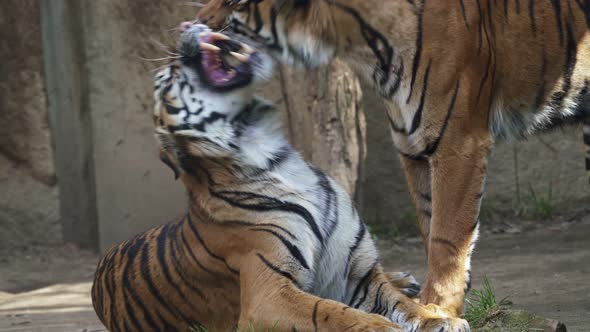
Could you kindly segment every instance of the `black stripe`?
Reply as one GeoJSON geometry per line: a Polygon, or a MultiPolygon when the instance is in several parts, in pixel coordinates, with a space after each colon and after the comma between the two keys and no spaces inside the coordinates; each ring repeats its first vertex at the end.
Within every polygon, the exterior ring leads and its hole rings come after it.
{"type": "Polygon", "coordinates": [[[288,147],[283,147],[276,152],[272,154],[272,156],[268,158],[268,164],[266,172],[267,171],[272,171],[275,169],[285,161],[288,159],[291,154],[291,149],[288,147]]]}
{"type": "Polygon", "coordinates": [[[369,312],[372,313],[377,313],[379,308],[380,310],[382,305],[381,302],[381,290],[383,286],[384,285],[388,283],[386,282],[382,282],[378,287],[375,294],[375,299],[373,307],[369,312]]]}
{"type": "Polygon", "coordinates": [[[366,228],[363,222],[359,222],[359,229],[355,237],[355,241],[353,245],[350,247],[348,257],[346,270],[345,268],[345,277],[347,277],[349,272],[350,267],[352,266],[352,262],[351,261],[355,252],[359,246],[364,237],[366,232],[366,228]]]}
{"type": "Polygon", "coordinates": [[[233,206],[248,210],[263,212],[276,211],[282,211],[296,214],[303,218],[310,227],[312,231],[319,241],[324,245],[323,236],[312,214],[305,208],[297,204],[280,200],[270,197],[247,192],[225,191],[218,192],[210,191],[211,195],[224,201],[233,206]],[[249,200],[251,199],[260,199],[262,202],[247,204],[249,203],[243,203],[244,200],[249,200]],[[236,198],[242,201],[242,202],[227,196],[237,196],[236,198]]]}
{"type": "Polygon", "coordinates": [[[427,161],[428,159],[427,157],[421,154],[412,155],[412,154],[405,153],[400,151],[401,152],[398,152],[400,155],[408,159],[415,161],[427,161]]]}
{"type": "Polygon", "coordinates": [[[464,0],[459,0],[461,8],[462,14],[466,28],[469,28],[469,26],[467,18],[466,10],[464,0]]]}
{"type": "Polygon", "coordinates": [[[426,149],[422,153],[422,155],[430,156],[435,153],[445,133],[449,123],[454,110],[460,86],[460,82],[459,79],[456,83],[455,88],[450,104],[448,108],[446,117],[440,132],[435,141],[428,145],[426,149]]]}
{"type": "Polygon", "coordinates": [[[479,20],[478,31],[479,35],[478,44],[478,54],[480,54],[482,49],[483,41],[483,25],[485,25],[483,18],[483,14],[482,9],[480,2],[480,0],[476,0],[478,15],[479,20]]]}
{"type": "Polygon", "coordinates": [[[326,237],[325,235],[326,243],[331,236],[338,223],[339,219],[338,197],[337,197],[336,193],[332,187],[330,181],[322,171],[315,167],[312,167],[313,172],[318,178],[318,184],[322,189],[324,193],[325,197],[323,210],[322,225],[328,225],[328,229],[325,231],[326,237]]]}
{"type": "Polygon", "coordinates": [[[390,112],[386,112],[387,114],[391,130],[396,133],[405,135],[407,134],[405,128],[401,126],[398,126],[393,120],[393,119],[389,113],[390,112]]]}
{"type": "Polygon", "coordinates": [[[273,43],[267,46],[270,48],[277,50],[282,50],[280,43],[276,26],[277,14],[277,12],[275,6],[273,5],[270,10],[270,15],[271,31],[273,38],[273,43]]]}
{"type": "Polygon", "coordinates": [[[561,5],[560,0],[551,0],[555,16],[559,37],[560,45],[563,46],[564,38],[564,33],[562,24],[561,11],[561,5]]]}
{"type": "Polygon", "coordinates": [[[219,256],[212,252],[208,246],[205,243],[198,230],[194,224],[190,215],[188,212],[187,216],[188,220],[188,224],[192,232],[201,245],[210,256],[215,259],[223,263],[227,268],[231,272],[236,275],[239,275],[239,271],[231,267],[223,257],[219,256]]]}
{"type": "MultiPolygon", "coordinates": [[[[141,316],[143,317],[149,328],[148,330],[158,330],[160,329],[152,319],[144,303],[138,294],[136,288],[130,282],[130,270],[135,262],[136,257],[146,244],[145,236],[135,239],[133,245],[128,247],[127,261],[123,269],[122,278],[123,294],[126,299],[128,294],[129,294],[139,310],[141,311],[141,316]]],[[[129,301],[125,300],[125,304],[127,311],[131,310],[129,301]]],[[[138,331],[143,329],[139,328],[138,331]]]]}
{"type": "MultiPolygon", "coordinates": [[[[492,62],[492,56],[493,52],[491,42],[486,25],[483,23],[482,25],[488,47],[488,56],[484,74],[480,83],[477,98],[477,104],[479,104],[479,102],[483,88],[489,76],[490,69],[492,62]]],[[[488,97],[491,98],[491,96],[488,97]]]]}
{"type": "Polygon", "coordinates": [[[589,0],[585,0],[585,4],[582,4],[581,0],[576,0],[576,2],[582,11],[585,15],[587,26],[588,29],[590,29],[590,2],[589,0]]]}
{"type": "Polygon", "coordinates": [[[285,228],[279,225],[268,223],[252,223],[244,221],[238,220],[231,220],[229,221],[223,221],[219,223],[220,225],[225,226],[242,226],[255,228],[260,227],[268,227],[275,228],[282,231],[288,235],[288,236],[294,240],[297,240],[297,237],[291,232],[285,228]]]}
{"type": "MultiPolygon", "coordinates": [[[[123,321],[125,326],[125,331],[142,331],[146,329],[141,326],[141,325],[134,309],[125,289],[122,289],[122,292],[124,301],[123,301],[125,309],[125,313],[123,314],[120,312],[117,313],[117,317],[118,316],[126,317],[123,321]],[[130,321],[133,326],[132,330],[127,326],[127,321],[130,321]]],[[[155,326],[150,326],[150,328],[159,329],[155,326]]]]}
{"type": "Polygon", "coordinates": [[[366,22],[362,17],[358,11],[350,7],[334,2],[328,2],[328,4],[336,6],[353,16],[360,26],[360,31],[371,50],[378,60],[378,68],[376,68],[372,78],[377,82],[378,77],[381,72],[381,78],[379,82],[382,86],[386,84],[390,77],[390,70],[393,59],[394,51],[385,36],[366,22]]]}
{"type": "Polygon", "coordinates": [[[363,296],[358,300],[357,304],[353,306],[353,307],[358,309],[363,304],[367,297],[369,292],[369,288],[371,284],[372,280],[372,278],[371,277],[371,281],[366,283],[364,288],[363,291],[363,296]]]}
{"type": "Polygon", "coordinates": [[[276,273],[286,278],[292,282],[296,287],[301,289],[302,288],[296,279],[289,272],[281,270],[281,269],[273,264],[269,261],[262,255],[259,253],[256,254],[266,266],[276,273]]]}
{"type": "Polygon", "coordinates": [[[260,12],[258,5],[258,1],[254,1],[254,13],[255,27],[254,32],[257,34],[259,34],[263,27],[263,22],[261,17],[260,12]]]}
{"type": "Polygon", "coordinates": [[[468,270],[467,272],[468,276],[467,276],[465,292],[467,292],[471,289],[472,285],[471,274],[471,270],[468,270]]]}
{"type": "Polygon", "coordinates": [[[520,0],[515,0],[516,12],[517,15],[521,14],[520,13],[520,8],[521,8],[520,4],[520,0]]]}
{"type": "Polygon", "coordinates": [[[423,20],[424,8],[426,4],[426,0],[424,0],[419,10],[418,14],[418,23],[416,41],[416,48],[413,61],[411,82],[410,89],[408,97],[406,101],[407,105],[410,102],[413,92],[414,85],[416,80],[418,69],[419,68],[422,49],[423,20]]]}
{"type": "Polygon", "coordinates": [[[318,300],[314,305],[312,317],[312,322],[314,327],[314,331],[316,332],[318,331],[317,318],[317,314],[319,303],[323,301],[324,300],[318,300]]]}
{"type": "Polygon", "coordinates": [[[567,44],[565,57],[564,70],[562,89],[561,91],[555,93],[551,96],[551,100],[550,105],[553,109],[557,110],[561,109],[564,100],[567,96],[571,88],[571,80],[574,69],[577,62],[577,47],[576,42],[574,38],[572,28],[569,22],[566,27],[567,29],[567,44]]]}
{"type": "Polygon", "coordinates": [[[170,255],[170,259],[172,262],[172,266],[176,271],[177,274],[186,287],[194,293],[196,293],[207,305],[208,300],[203,292],[195,286],[195,282],[194,278],[188,277],[185,270],[183,269],[182,264],[177,255],[180,254],[185,258],[184,252],[178,252],[177,254],[178,248],[177,243],[174,239],[178,238],[178,231],[173,238],[168,239],[168,246],[170,255]],[[189,281],[189,279],[193,279],[193,282],[189,281]]]}
{"type": "Polygon", "coordinates": [[[389,316],[392,316],[395,311],[397,307],[401,302],[402,301],[397,301],[392,308],[389,316]]]}
{"type": "Polygon", "coordinates": [[[409,130],[409,135],[412,135],[419,127],[421,122],[424,105],[427,91],[429,76],[431,65],[432,60],[430,59],[427,66],[423,81],[422,94],[421,93],[420,103],[416,112],[413,119],[410,131],[409,130]]]}
{"type": "Polygon", "coordinates": [[[433,217],[432,216],[432,214],[430,210],[423,208],[420,210],[422,214],[423,214],[429,218],[433,217]]]}
{"type": "Polygon", "coordinates": [[[301,253],[297,246],[296,246],[287,240],[286,238],[279,234],[271,230],[267,229],[252,229],[252,231],[259,232],[265,232],[270,234],[278,238],[289,251],[294,258],[306,269],[310,269],[309,265],[306,260],[301,253]]]}
{"type": "Polygon", "coordinates": [[[508,22],[509,13],[508,12],[508,0],[504,0],[503,2],[504,14],[506,22],[508,22]]]}
{"type": "Polygon", "coordinates": [[[189,244],[183,231],[181,231],[181,239],[183,243],[185,250],[185,252],[188,252],[190,257],[195,263],[198,266],[203,270],[208,273],[213,275],[216,273],[204,266],[197,258],[189,244]]]}
{"type": "Polygon", "coordinates": [[[535,100],[535,109],[538,110],[544,102],[545,98],[546,86],[546,82],[545,78],[547,66],[547,62],[545,50],[543,47],[542,59],[541,72],[540,79],[542,82],[536,97],[535,100]]]}
{"type": "Polygon", "coordinates": [[[363,285],[369,282],[371,276],[376,265],[376,263],[374,263],[360,280],[358,284],[353,292],[353,294],[349,303],[349,306],[352,306],[356,308],[358,308],[352,305],[355,301],[356,298],[359,294],[363,285]]]}
{"type": "Polygon", "coordinates": [[[432,200],[431,194],[429,193],[420,193],[421,198],[427,201],[427,202],[431,202],[432,200]]]}
{"type": "Polygon", "coordinates": [[[169,285],[176,291],[181,299],[190,307],[192,302],[186,297],[185,293],[180,288],[177,282],[174,281],[170,272],[168,263],[166,260],[166,248],[168,247],[167,242],[169,242],[169,237],[168,233],[171,227],[171,224],[167,224],[162,227],[157,238],[156,245],[156,255],[160,270],[163,272],[164,277],[169,285]]]}
{"type": "Polygon", "coordinates": [[[531,24],[531,29],[533,33],[533,35],[536,35],[536,24],[535,9],[534,7],[536,0],[529,0],[529,16],[531,24]]]}
{"type": "MultiPolygon", "coordinates": [[[[190,324],[190,319],[178,310],[174,310],[170,307],[169,303],[165,300],[160,291],[156,285],[152,277],[150,269],[150,253],[149,246],[145,245],[142,249],[142,253],[140,266],[140,270],[143,277],[145,281],[150,293],[158,303],[158,308],[162,308],[175,319],[181,319],[185,324],[190,324]]],[[[172,325],[168,321],[164,320],[163,323],[166,325],[172,325]]],[[[159,243],[157,246],[159,247],[159,243]]]]}
{"type": "Polygon", "coordinates": [[[400,63],[394,73],[396,77],[396,79],[394,83],[389,90],[387,96],[388,98],[392,98],[397,92],[399,89],[402,80],[405,67],[404,66],[404,62],[403,58],[400,58],[400,63]]]}
{"type": "Polygon", "coordinates": [[[457,246],[450,241],[445,239],[439,238],[431,238],[431,242],[435,242],[443,245],[447,247],[447,248],[451,254],[451,255],[456,256],[459,252],[459,250],[457,246]]]}

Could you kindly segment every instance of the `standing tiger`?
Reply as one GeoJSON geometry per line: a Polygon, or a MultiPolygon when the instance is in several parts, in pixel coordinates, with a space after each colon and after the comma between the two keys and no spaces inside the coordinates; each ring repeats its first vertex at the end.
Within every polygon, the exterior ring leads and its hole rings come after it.
{"type": "Polygon", "coordinates": [[[94,309],[106,327],[112,332],[179,331],[188,332],[191,327],[203,327],[210,331],[232,331],[235,327],[282,331],[402,331],[469,331],[469,325],[462,319],[450,318],[410,299],[407,295],[418,295],[419,287],[408,273],[383,273],[374,243],[344,190],[319,170],[305,162],[290,146],[282,133],[278,113],[267,103],[254,97],[255,83],[270,77],[272,64],[270,58],[201,25],[185,26],[180,45],[181,60],[168,66],[155,76],[155,122],[162,160],[175,171],[185,185],[189,198],[189,211],[178,221],[152,229],[112,248],[99,262],[92,291],[94,309]]]}
{"type": "Polygon", "coordinates": [[[470,288],[470,258],[478,233],[478,217],[486,173],[487,158],[495,141],[507,138],[519,138],[566,123],[584,122],[584,140],[588,147],[585,166],[590,170],[590,25],[590,0],[251,0],[211,0],[198,13],[197,20],[216,28],[223,28],[259,47],[264,47],[283,62],[310,67],[322,66],[337,56],[345,61],[362,77],[370,81],[386,102],[394,144],[398,150],[419,219],[420,229],[428,259],[428,271],[420,302],[439,305],[452,316],[462,314],[465,292],[470,288]]]}

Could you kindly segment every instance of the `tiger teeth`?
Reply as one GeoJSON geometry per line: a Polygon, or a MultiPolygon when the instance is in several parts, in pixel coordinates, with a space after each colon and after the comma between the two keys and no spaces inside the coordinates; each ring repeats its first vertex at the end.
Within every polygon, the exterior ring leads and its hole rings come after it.
{"type": "Polygon", "coordinates": [[[227,36],[221,33],[213,32],[212,33],[211,31],[210,36],[214,38],[212,39],[219,40],[229,40],[231,39],[227,36]]]}
{"type": "Polygon", "coordinates": [[[241,43],[242,49],[247,54],[252,54],[254,51],[251,47],[246,44],[241,43]]]}
{"type": "Polygon", "coordinates": [[[218,47],[212,44],[207,43],[203,42],[200,43],[200,48],[203,50],[214,52],[220,52],[221,49],[218,47]]]}
{"type": "Polygon", "coordinates": [[[244,63],[248,61],[250,57],[249,55],[245,55],[240,53],[234,52],[230,52],[230,54],[236,58],[241,62],[245,62],[244,63]]]}

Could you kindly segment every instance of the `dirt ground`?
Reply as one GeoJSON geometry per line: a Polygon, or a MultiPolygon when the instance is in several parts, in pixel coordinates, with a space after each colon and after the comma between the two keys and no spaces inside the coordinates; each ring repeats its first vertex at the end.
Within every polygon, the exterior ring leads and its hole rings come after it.
{"type": "MultiPolygon", "coordinates": [[[[491,281],[499,298],[508,297],[515,308],[522,308],[545,316],[563,321],[570,331],[590,331],[590,284],[588,277],[590,270],[590,214],[586,213],[561,221],[538,225],[534,231],[510,228],[508,233],[495,234],[492,228],[485,228],[474,256],[473,271],[475,288],[479,287],[483,276],[487,276],[491,281]]],[[[0,332],[40,331],[45,332],[78,332],[105,331],[94,314],[89,295],[93,271],[98,258],[94,254],[78,250],[71,246],[49,247],[34,246],[9,249],[3,249],[0,253],[0,332]]],[[[425,258],[418,239],[391,241],[379,240],[383,261],[387,269],[409,271],[421,278],[425,271],[425,258]]]]}

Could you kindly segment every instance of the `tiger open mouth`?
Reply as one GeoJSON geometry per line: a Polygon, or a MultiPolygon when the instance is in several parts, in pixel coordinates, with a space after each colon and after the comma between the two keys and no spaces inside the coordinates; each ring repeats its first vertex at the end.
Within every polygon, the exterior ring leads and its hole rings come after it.
{"type": "Polygon", "coordinates": [[[258,58],[257,52],[248,45],[232,40],[227,36],[220,33],[195,28],[185,31],[181,37],[180,52],[183,64],[190,66],[197,70],[199,77],[207,86],[216,90],[226,90],[241,87],[251,83],[253,76],[253,66],[255,66],[258,58]]]}

